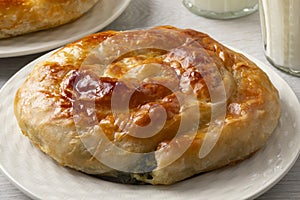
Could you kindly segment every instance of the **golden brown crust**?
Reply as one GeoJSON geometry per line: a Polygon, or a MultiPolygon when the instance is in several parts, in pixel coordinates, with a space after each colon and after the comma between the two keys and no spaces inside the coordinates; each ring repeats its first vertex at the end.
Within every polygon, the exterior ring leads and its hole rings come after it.
{"type": "Polygon", "coordinates": [[[150,159],[151,155],[156,156],[145,173],[127,172],[134,180],[154,184],[171,184],[196,174],[218,168],[246,158],[264,145],[277,124],[280,112],[278,93],[264,72],[244,56],[225,47],[205,34],[192,30],[177,29],[173,27],[156,27],[148,31],[122,32],[109,31],[95,34],[68,45],[55,53],[45,61],[37,65],[17,93],[15,100],[15,113],[22,131],[36,145],[61,164],[91,174],[115,176],[119,169],[108,165],[100,159],[103,155],[112,160],[127,156],[129,158],[121,164],[131,169],[137,166],[134,160],[129,156],[130,152],[143,154],[141,159],[150,159]],[[224,84],[225,98],[225,107],[224,125],[216,144],[205,157],[198,156],[210,126],[214,125],[212,109],[213,109],[212,93],[219,91],[220,83],[224,84]],[[127,41],[133,41],[151,47],[127,52],[106,65],[101,64],[102,52],[105,59],[116,44],[119,51],[128,48],[127,41]],[[118,90],[122,91],[117,96],[119,103],[124,102],[127,96],[131,96],[128,104],[130,115],[116,114],[112,111],[114,94],[118,90]],[[197,116],[197,128],[195,136],[191,135],[189,127],[184,127],[182,135],[177,135],[182,120],[188,116],[191,121],[197,116]],[[146,127],[152,122],[159,124],[165,112],[165,121],[160,130],[153,130],[155,135],[136,127],[146,127]],[[187,149],[172,162],[168,164],[169,158],[185,145],[187,149]],[[110,143],[126,151],[121,153],[111,149],[110,143]],[[184,97],[185,92],[197,96],[194,100],[184,97]],[[151,48],[165,42],[166,49],[151,48]],[[185,42],[177,48],[171,46],[181,40],[185,42]],[[92,147],[92,151],[86,149],[86,144],[100,144],[92,147]],[[195,113],[195,108],[200,110],[200,119],[195,113]],[[95,55],[94,48],[100,51],[100,55],[95,55]],[[110,45],[98,47],[105,42],[110,45]],[[108,140],[103,140],[102,132],[108,140]],[[186,41],[193,41],[187,45],[186,41]],[[145,175],[150,173],[151,177],[145,175]]]}
{"type": "Polygon", "coordinates": [[[50,28],[58,26],[69,22],[78,18],[92,7],[99,0],[53,0],[55,1],[47,0],[37,0],[39,1],[31,0],[0,0],[0,39],[14,36],[36,31],[50,28]]]}

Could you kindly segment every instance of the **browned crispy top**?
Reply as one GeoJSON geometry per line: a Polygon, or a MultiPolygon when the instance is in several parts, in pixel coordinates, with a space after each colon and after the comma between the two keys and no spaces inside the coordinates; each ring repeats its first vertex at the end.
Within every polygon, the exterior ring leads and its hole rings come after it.
{"type": "Polygon", "coordinates": [[[199,129],[206,129],[210,122],[211,110],[212,98],[212,93],[224,93],[226,104],[226,123],[241,117],[246,113],[262,108],[266,102],[265,93],[274,93],[275,89],[267,87],[270,83],[267,77],[256,65],[240,54],[234,52],[223,46],[205,34],[192,30],[177,29],[172,27],[157,27],[146,31],[140,30],[129,32],[121,32],[109,31],[95,34],[68,45],[57,52],[44,62],[37,65],[16,96],[24,102],[34,100],[36,104],[31,105],[31,109],[44,105],[48,107],[50,114],[47,121],[56,121],[73,118],[77,124],[84,125],[98,124],[111,141],[120,144],[131,142],[137,145],[128,147],[128,150],[146,152],[157,149],[173,137],[180,123],[182,112],[185,112],[187,105],[197,105],[200,111],[199,129]],[[138,127],[145,127],[153,122],[159,124],[165,114],[164,128],[154,134],[141,131],[138,127]],[[194,95],[198,102],[187,99],[185,95],[194,95]],[[147,141],[147,145],[139,145],[139,141],[147,141]]]}
{"type": "Polygon", "coordinates": [[[0,39],[10,37],[41,30],[47,29],[71,22],[73,20],[77,19],[90,9],[99,0],[32,0],[0,0],[0,39]]]}

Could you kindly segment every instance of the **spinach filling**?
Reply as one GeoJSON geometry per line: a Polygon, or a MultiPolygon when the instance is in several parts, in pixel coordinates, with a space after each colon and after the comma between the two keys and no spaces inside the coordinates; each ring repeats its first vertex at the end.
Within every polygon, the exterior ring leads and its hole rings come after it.
{"type": "Polygon", "coordinates": [[[154,153],[148,153],[139,160],[136,164],[131,171],[133,172],[133,173],[127,172],[115,171],[108,174],[104,174],[94,175],[93,176],[109,181],[113,182],[129,184],[135,184],[139,185],[144,184],[148,184],[142,180],[149,180],[153,179],[152,175],[152,171],[157,167],[157,164],[154,153]],[[139,172],[141,171],[145,171],[145,173],[134,173],[135,172],[139,172]],[[139,180],[136,179],[136,177],[139,177],[139,180]]]}

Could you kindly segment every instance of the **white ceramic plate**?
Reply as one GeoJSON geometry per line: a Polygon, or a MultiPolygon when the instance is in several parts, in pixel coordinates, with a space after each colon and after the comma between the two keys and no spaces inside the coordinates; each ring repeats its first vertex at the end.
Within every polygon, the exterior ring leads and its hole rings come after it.
{"type": "Polygon", "coordinates": [[[115,20],[126,8],[129,4],[131,0],[100,0],[93,8],[80,18],[74,22],[70,23],[54,28],[42,31],[27,34],[16,37],[5,39],[0,40],[0,57],[9,57],[25,55],[42,52],[56,48],[81,38],[87,35],[98,31],[106,26],[115,20]]]}
{"type": "Polygon", "coordinates": [[[253,198],[257,197],[277,183],[288,171],[292,166],[298,157],[300,148],[300,112],[300,104],[293,92],[286,82],[267,66],[252,57],[248,56],[251,60],[256,62],[269,76],[279,91],[281,98],[282,114],[279,125],[266,146],[251,158],[231,167],[224,168],[192,178],[170,186],[141,186],[117,184],[101,180],[67,168],[61,167],[31,144],[28,139],[21,134],[13,113],[13,107],[14,95],[17,89],[22,83],[27,75],[32,69],[35,63],[48,57],[49,53],[26,66],[7,82],[0,92],[0,120],[2,124],[0,135],[0,167],[5,175],[19,188],[30,197],[38,199],[99,199],[114,200],[119,199],[132,200],[139,199],[152,200],[157,199],[161,200],[165,199],[172,200],[187,199],[191,200],[196,199],[222,199],[239,200],[253,198]]]}

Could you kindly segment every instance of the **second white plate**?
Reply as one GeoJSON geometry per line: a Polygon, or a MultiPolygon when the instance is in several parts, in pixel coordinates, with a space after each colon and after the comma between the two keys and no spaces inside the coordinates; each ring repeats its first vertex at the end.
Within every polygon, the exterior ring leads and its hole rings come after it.
{"type": "Polygon", "coordinates": [[[0,57],[9,57],[25,55],[42,52],[56,48],[81,38],[87,35],[98,31],[106,26],[112,22],[126,9],[130,2],[130,0],[100,0],[93,8],[80,18],[74,22],[70,23],[54,28],[42,31],[27,34],[16,37],[5,39],[0,39],[0,57]]]}
{"type": "Polygon", "coordinates": [[[267,145],[252,157],[234,166],[224,168],[200,175],[170,186],[128,185],[113,183],[101,180],[70,169],[59,166],[59,165],[31,144],[29,140],[21,134],[14,116],[13,111],[14,94],[37,62],[45,59],[51,54],[49,53],[26,66],[7,82],[0,92],[0,122],[2,122],[2,127],[0,131],[0,168],[7,177],[18,187],[25,193],[33,198],[40,199],[98,199],[113,200],[117,199],[128,200],[136,200],[140,199],[151,200],[159,200],[163,199],[174,200],[185,199],[194,200],[209,199],[236,200],[254,198],[266,191],[280,180],[289,170],[292,167],[298,156],[300,151],[300,105],[297,98],[291,89],[284,80],[275,73],[272,69],[261,62],[249,56],[248,57],[255,62],[267,73],[280,93],[282,113],[278,127],[272,135],[267,145]]]}

